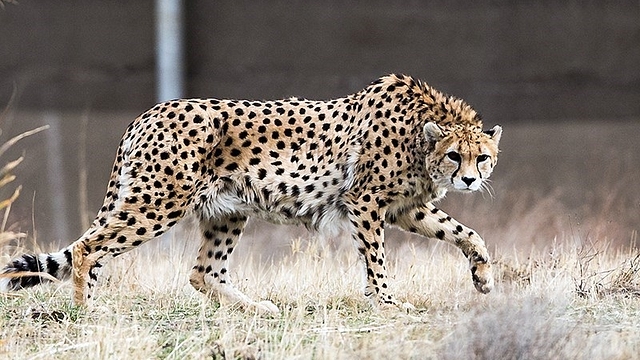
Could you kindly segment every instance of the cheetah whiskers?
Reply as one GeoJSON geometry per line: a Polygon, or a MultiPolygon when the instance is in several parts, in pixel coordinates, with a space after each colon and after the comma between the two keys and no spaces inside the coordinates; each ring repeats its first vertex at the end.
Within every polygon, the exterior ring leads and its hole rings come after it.
{"type": "Polygon", "coordinates": [[[485,198],[485,194],[488,194],[490,199],[494,200],[495,196],[495,191],[492,185],[490,184],[491,180],[489,179],[483,179],[485,180],[481,183],[480,190],[481,195],[482,193],[483,198],[485,198]]]}

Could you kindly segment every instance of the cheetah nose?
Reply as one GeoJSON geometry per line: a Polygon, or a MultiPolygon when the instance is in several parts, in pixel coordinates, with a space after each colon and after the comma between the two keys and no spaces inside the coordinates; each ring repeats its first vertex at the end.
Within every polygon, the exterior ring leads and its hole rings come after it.
{"type": "Polygon", "coordinates": [[[468,186],[469,186],[476,180],[475,178],[463,177],[462,176],[462,181],[468,186]]]}

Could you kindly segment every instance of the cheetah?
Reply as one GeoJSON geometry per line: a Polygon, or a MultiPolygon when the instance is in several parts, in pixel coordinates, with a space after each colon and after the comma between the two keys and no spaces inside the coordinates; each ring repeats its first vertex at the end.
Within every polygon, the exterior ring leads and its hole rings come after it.
{"type": "Polygon", "coordinates": [[[328,101],[314,101],[294,98],[276,101],[197,99],[175,100],[159,104],[141,115],[129,125],[118,147],[104,202],[91,226],[79,239],[60,251],[46,254],[25,254],[6,265],[0,283],[0,291],[10,291],[33,286],[48,280],[32,273],[46,273],[58,279],[72,278],[74,304],[84,305],[94,295],[100,269],[111,259],[163,234],[188,214],[199,220],[201,243],[195,264],[190,273],[190,283],[198,291],[244,307],[278,313],[278,307],[270,301],[254,301],[232,285],[228,261],[251,215],[279,224],[304,224],[308,229],[322,231],[347,230],[355,241],[366,276],[364,294],[375,307],[412,308],[411,304],[399,302],[390,291],[384,247],[384,231],[388,224],[430,238],[442,240],[458,247],[469,261],[472,281],[479,293],[489,293],[493,286],[490,258],[482,238],[473,230],[458,222],[434,204],[449,191],[470,192],[482,189],[496,164],[502,130],[499,125],[483,131],[480,115],[462,100],[442,93],[423,82],[404,75],[387,75],[355,94],[328,101]]]}

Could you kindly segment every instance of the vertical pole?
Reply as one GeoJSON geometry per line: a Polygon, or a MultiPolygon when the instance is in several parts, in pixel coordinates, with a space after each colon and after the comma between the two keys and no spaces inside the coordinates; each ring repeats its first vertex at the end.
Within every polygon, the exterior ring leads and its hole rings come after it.
{"type": "Polygon", "coordinates": [[[63,140],[63,136],[61,120],[59,115],[52,111],[44,111],[43,122],[51,127],[45,133],[46,148],[48,152],[46,159],[47,163],[48,183],[51,202],[51,207],[50,212],[52,220],[52,233],[48,235],[46,241],[66,243],[70,241],[69,234],[69,225],[67,195],[65,188],[67,181],[64,169],[63,140]]]}
{"type": "Polygon", "coordinates": [[[156,0],[156,93],[157,101],[160,102],[183,97],[184,95],[184,47],[183,43],[184,35],[183,12],[183,4],[182,0],[156,0]]]}

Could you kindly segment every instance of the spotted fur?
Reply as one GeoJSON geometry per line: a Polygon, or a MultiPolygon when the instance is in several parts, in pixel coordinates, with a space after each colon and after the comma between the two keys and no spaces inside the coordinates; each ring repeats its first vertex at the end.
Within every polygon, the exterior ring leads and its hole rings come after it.
{"type": "MultiPolygon", "coordinates": [[[[488,293],[493,285],[488,252],[480,236],[433,205],[449,191],[474,191],[482,188],[496,163],[501,129],[498,125],[484,133],[479,115],[462,100],[447,96],[411,77],[390,75],[376,81],[358,93],[330,101],[316,101],[292,99],[275,101],[196,99],[170,101],[157,105],[137,118],[127,129],[119,146],[104,202],[90,228],[70,246],[55,253],[20,256],[5,267],[4,273],[44,272],[60,279],[73,277],[74,301],[83,305],[92,295],[100,270],[108,260],[164,233],[187,214],[194,214],[199,219],[202,238],[198,256],[189,281],[198,290],[246,306],[276,312],[278,307],[269,302],[255,302],[234,287],[229,276],[229,257],[238,243],[248,218],[253,215],[276,223],[302,224],[311,229],[330,232],[338,228],[349,231],[356,242],[366,273],[365,295],[379,306],[402,306],[390,292],[384,250],[384,228],[391,224],[421,235],[446,241],[460,248],[469,261],[473,282],[479,292],[488,293]]],[[[43,281],[39,276],[0,278],[0,289],[7,291],[33,286],[43,281]]]]}

